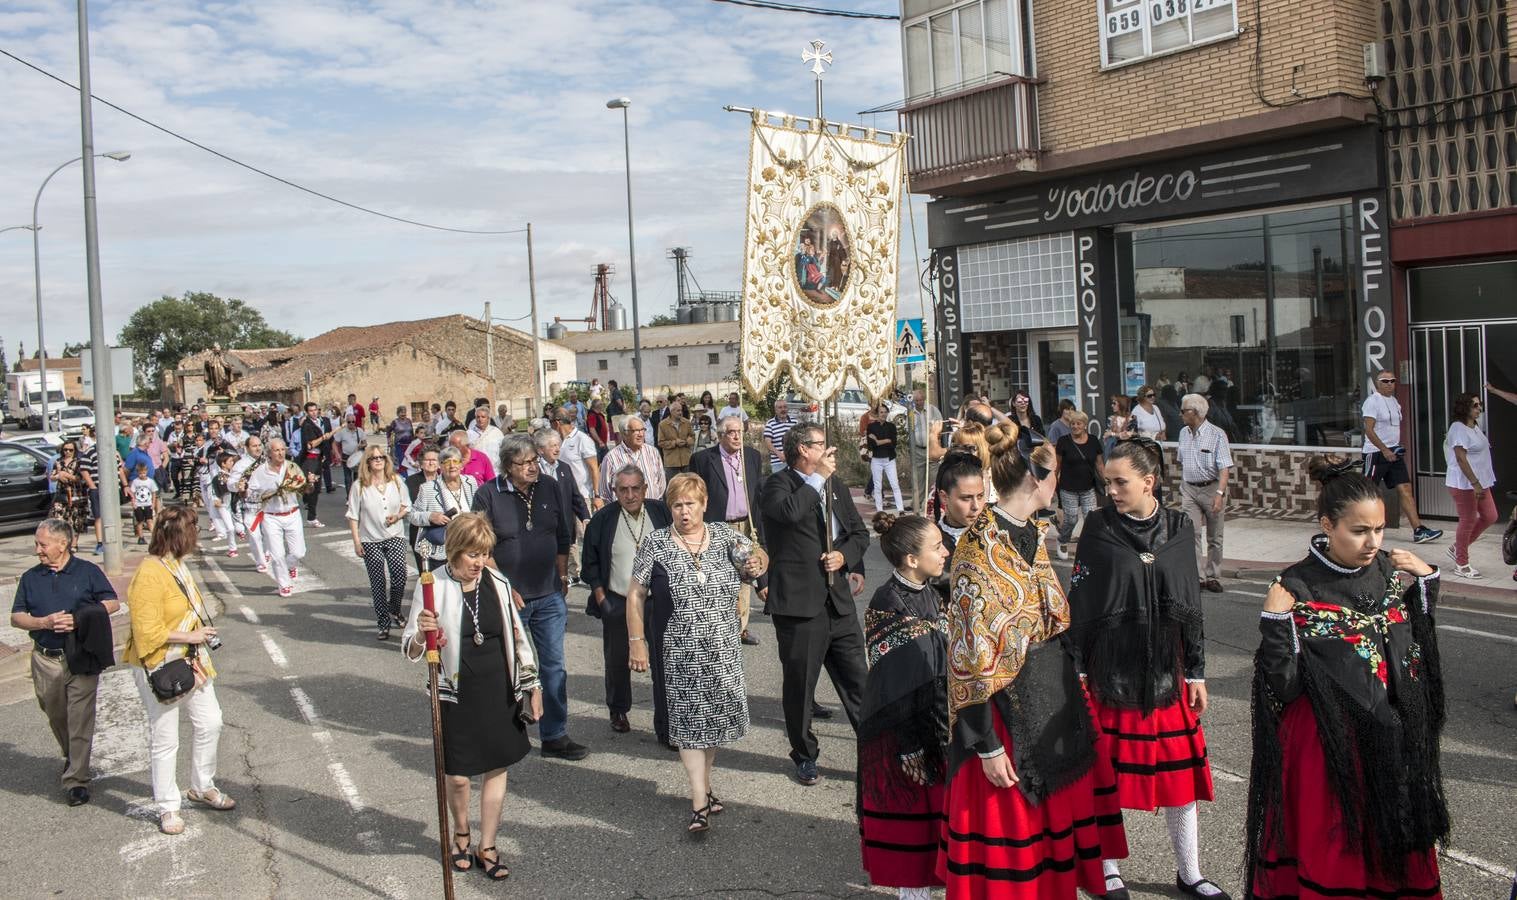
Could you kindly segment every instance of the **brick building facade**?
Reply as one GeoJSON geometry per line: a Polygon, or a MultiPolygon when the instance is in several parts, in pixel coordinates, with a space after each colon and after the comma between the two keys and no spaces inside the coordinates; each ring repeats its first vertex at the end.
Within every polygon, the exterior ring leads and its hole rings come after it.
{"type": "Polygon", "coordinates": [[[1385,336],[1369,327],[1392,317],[1384,147],[1364,66],[1364,47],[1380,39],[1381,3],[1337,0],[1104,0],[1077,6],[1009,0],[904,0],[901,6],[908,100],[900,107],[901,127],[914,136],[907,162],[913,190],[930,194],[928,234],[936,262],[939,294],[939,364],[947,406],[970,391],[1004,404],[1015,390],[1028,390],[1045,419],[1067,398],[1104,425],[1111,397],[1153,388],[1172,442],[1179,430],[1178,401],[1187,391],[1203,394],[1256,476],[1232,480],[1233,506],[1309,517],[1311,492],[1301,462],[1316,452],[1357,453],[1363,436],[1359,409],[1385,336]]]}

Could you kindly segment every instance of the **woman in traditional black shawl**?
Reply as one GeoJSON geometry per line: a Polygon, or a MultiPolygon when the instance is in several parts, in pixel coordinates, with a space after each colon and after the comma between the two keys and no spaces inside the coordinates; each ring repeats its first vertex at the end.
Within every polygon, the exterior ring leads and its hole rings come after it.
{"type": "Polygon", "coordinates": [[[1111,763],[1097,752],[1096,728],[1076,675],[1073,656],[1063,637],[1069,625],[1069,606],[1044,544],[1047,525],[1034,517],[1050,501],[1056,486],[1057,456],[1046,442],[1024,458],[1013,442],[998,442],[990,472],[998,492],[997,505],[981,514],[956,545],[950,575],[947,682],[951,732],[948,797],[941,872],[950,897],[977,900],[1073,900],[1080,889],[1098,895],[1105,893],[1101,859],[1126,856],[1127,848],[1111,763]]]}
{"type": "Polygon", "coordinates": [[[1441,896],[1435,844],[1449,835],[1449,818],[1441,781],[1438,743],[1444,720],[1444,698],[1433,616],[1439,572],[1407,550],[1381,551],[1385,513],[1378,488],[1363,476],[1318,458],[1312,461],[1312,476],[1323,483],[1318,503],[1320,534],[1313,536],[1307,557],[1283,572],[1269,590],[1262,615],[1253,694],[1254,741],[1248,812],[1247,874],[1251,898],[1436,898],[1441,896]]]}
{"type": "Polygon", "coordinates": [[[943,884],[936,875],[938,848],[943,815],[948,732],[945,633],[941,592],[930,584],[942,575],[949,556],[937,527],[924,517],[877,514],[874,519],[883,552],[895,572],[875,594],[865,615],[866,641],[870,670],[865,686],[858,731],[857,808],[859,814],[863,865],[873,884],[900,888],[902,898],[930,897],[930,887],[943,884]]]}
{"type": "MultiPolygon", "coordinates": [[[[1154,496],[1162,462],[1158,445],[1145,437],[1119,443],[1108,456],[1105,472],[1111,504],[1086,518],[1071,578],[1071,638],[1076,645],[1103,739],[1101,749],[1115,766],[1121,808],[1143,810],[1164,809],[1177,865],[1176,886],[1191,897],[1226,898],[1226,892],[1200,874],[1197,801],[1214,799],[1204,734],[1199,719],[1207,706],[1202,619],[1192,525],[1181,512],[1164,508],[1154,496]]],[[[1126,900],[1127,890],[1114,860],[1105,860],[1107,896],[1126,900]]]]}

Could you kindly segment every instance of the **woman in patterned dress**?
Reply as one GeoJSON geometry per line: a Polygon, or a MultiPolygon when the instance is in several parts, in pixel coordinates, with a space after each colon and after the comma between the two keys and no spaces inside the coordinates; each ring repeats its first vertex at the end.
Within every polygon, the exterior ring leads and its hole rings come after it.
{"type": "Polygon", "coordinates": [[[91,523],[89,493],[93,486],[89,475],[82,466],[78,446],[73,440],[63,442],[60,448],[60,454],[49,475],[54,485],[50,516],[65,520],[74,531],[76,551],[78,536],[89,529],[91,523]]]}
{"type": "Polygon", "coordinates": [[[711,782],[716,748],[742,738],[749,722],[741,654],[740,627],[737,609],[741,581],[761,576],[767,566],[766,554],[724,523],[703,522],[708,493],[700,476],[685,472],[669,481],[664,498],[672,514],[672,526],[652,532],[642,544],[634,562],[627,604],[630,667],[635,671],[648,671],[649,661],[643,614],[645,604],[656,600],[672,610],[664,637],[663,663],[670,743],[677,746],[690,783],[691,811],[688,832],[703,832],[709,828],[709,816],[723,812],[723,802],[715,796],[711,782]]]}

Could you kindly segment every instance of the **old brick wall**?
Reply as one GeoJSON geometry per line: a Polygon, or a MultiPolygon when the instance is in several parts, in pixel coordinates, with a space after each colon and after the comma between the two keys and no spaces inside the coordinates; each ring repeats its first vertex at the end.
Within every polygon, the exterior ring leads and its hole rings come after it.
{"type": "MultiPolygon", "coordinates": [[[[1040,125],[1043,148],[1052,153],[1072,151],[1270,112],[1257,95],[1255,76],[1256,20],[1253,0],[1238,0],[1239,35],[1220,42],[1103,71],[1101,67],[1100,24],[1096,4],[1034,3],[1034,27],[1039,75],[1047,80],[1039,89],[1040,125]]],[[[1361,45],[1378,38],[1377,6],[1370,0],[1262,0],[1262,94],[1275,103],[1291,102],[1293,82],[1302,97],[1316,97],[1336,92],[1365,97],[1361,45]]]]}

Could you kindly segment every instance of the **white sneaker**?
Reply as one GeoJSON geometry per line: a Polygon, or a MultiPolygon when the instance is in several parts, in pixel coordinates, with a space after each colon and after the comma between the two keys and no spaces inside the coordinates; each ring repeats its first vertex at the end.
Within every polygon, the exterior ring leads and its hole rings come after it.
{"type": "Polygon", "coordinates": [[[1457,559],[1453,545],[1451,545],[1446,548],[1446,557],[1457,566],[1457,559]]]}
{"type": "Polygon", "coordinates": [[[1056,554],[1059,560],[1069,560],[1069,554],[1064,544],[1058,544],[1056,547],[1056,554]]]}
{"type": "Polygon", "coordinates": [[[1455,565],[1454,573],[1459,577],[1472,580],[1483,578],[1483,575],[1471,565],[1455,565]]]}

